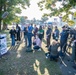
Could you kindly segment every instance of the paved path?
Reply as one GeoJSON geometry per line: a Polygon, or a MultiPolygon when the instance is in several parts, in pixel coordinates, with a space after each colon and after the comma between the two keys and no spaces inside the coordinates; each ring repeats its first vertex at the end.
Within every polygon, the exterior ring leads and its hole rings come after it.
{"type": "MultiPolygon", "coordinates": [[[[71,60],[71,55],[69,55],[68,52],[63,60],[61,57],[59,57],[59,61],[57,62],[59,66],[62,73],[62,75],[76,75],[76,64],[73,62],[70,61],[71,60]],[[73,66],[75,66],[73,67],[73,66]],[[75,67],[75,68],[74,67],[75,67]]],[[[43,40],[44,41],[43,46],[45,46],[45,44],[44,43],[46,43],[46,41],[45,40],[43,40]]],[[[47,52],[47,49],[45,49],[45,52],[47,52]]]]}
{"type": "Polygon", "coordinates": [[[70,61],[71,60],[71,57],[66,54],[65,58],[63,59],[60,57],[60,60],[59,60],[58,64],[59,65],[62,73],[62,75],[76,75],[76,63],[70,61]],[[75,66],[73,67],[73,66],[75,66]],[[75,68],[74,68],[75,67],[75,68]]]}

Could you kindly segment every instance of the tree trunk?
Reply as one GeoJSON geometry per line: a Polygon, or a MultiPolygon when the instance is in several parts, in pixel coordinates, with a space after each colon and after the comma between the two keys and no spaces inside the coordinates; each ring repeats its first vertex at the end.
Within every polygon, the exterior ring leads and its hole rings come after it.
{"type": "Polygon", "coordinates": [[[0,32],[1,30],[1,19],[0,21],[0,32]]]}
{"type": "Polygon", "coordinates": [[[2,17],[1,19],[2,11],[2,3],[1,5],[2,1],[2,0],[0,2],[0,30],[1,32],[1,27],[2,17]]]}
{"type": "MultiPolygon", "coordinates": [[[[2,30],[4,30],[8,27],[7,26],[5,19],[3,21],[3,26],[2,30]]],[[[4,4],[4,13],[6,10],[6,4],[4,4]]]]}
{"type": "Polygon", "coordinates": [[[3,24],[3,26],[2,30],[3,30],[7,29],[7,25],[4,21],[3,24]]]}

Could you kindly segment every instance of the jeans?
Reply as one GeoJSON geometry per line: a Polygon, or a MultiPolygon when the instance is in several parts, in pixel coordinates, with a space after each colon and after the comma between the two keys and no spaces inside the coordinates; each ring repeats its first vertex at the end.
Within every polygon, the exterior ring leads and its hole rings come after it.
{"type": "Polygon", "coordinates": [[[28,47],[31,47],[32,45],[32,33],[28,33],[27,35],[28,39],[28,47]]]}
{"type": "Polygon", "coordinates": [[[65,53],[67,44],[67,42],[61,42],[61,52],[65,53]]]}
{"type": "Polygon", "coordinates": [[[25,40],[25,44],[27,47],[27,35],[24,35],[25,40]]]}
{"type": "Polygon", "coordinates": [[[12,41],[12,46],[15,46],[15,36],[13,36],[11,37],[12,41]]]}

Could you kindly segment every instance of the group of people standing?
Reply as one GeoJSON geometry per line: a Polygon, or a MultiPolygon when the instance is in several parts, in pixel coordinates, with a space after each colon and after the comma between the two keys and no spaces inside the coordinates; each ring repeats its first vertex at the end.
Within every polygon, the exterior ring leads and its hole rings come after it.
{"type": "MultiPolygon", "coordinates": [[[[29,25],[24,27],[23,31],[24,35],[25,43],[26,47],[31,48],[33,44],[34,47],[32,48],[35,50],[41,51],[41,47],[42,41],[44,37],[44,30],[42,26],[39,26],[39,29],[35,24],[33,28],[33,24],[31,24],[29,25]],[[32,41],[32,37],[34,37],[33,39],[32,41]]],[[[51,35],[52,35],[54,40],[58,41],[59,35],[59,31],[56,25],[54,32],[50,25],[48,25],[46,31],[45,36],[46,34],[46,39],[47,45],[46,44],[47,49],[51,44],[50,41],[51,43],[50,38],[51,40],[51,35]]],[[[12,41],[12,46],[16,45],[15,44],[15,41],[21,41],[21,35],[20,37],[21,31],[21,29],[18,25],[17,23],[16,28],[16,30],[13,26],[12,29],[11,28],[10,33],[12,41]]]]}
{"type": "MultiPolygon", "coordinates": [[[[66,26],[63,26],[62,29],[61,33],[56,25],[54,29],[51,29],[53,28],[49,25],[48,25],[46,30],[45,28],[46,34],[45,32],[47,45],[46,46],[48,49],[50,57],[51,58],[55,59],[59,57],[57,56],[65,54],[66,50],[67,43],[68,37],[70,33],[71,32],[67,30],[66,26]],[[58,49],[59,45],[60,47],[60,53],[59,55],[58,49]],[[53,40],[52,44],[51,42],[53,40]],[[50,39],[52,38],[52,40],[50,39]]],[[[33,24],[31,24],[29,25],[24,27],[23,31],[24,35],[25,43],[26,47],[27,47],[31,48],[33,44],[34,47],[32,48],[35,50],[37,50],[41,51],[41,47],[42,41],[44,37],[44,30],[42,26],[39,27],[39,28],[35,25],[33,28],[33,24]],[[34,37],[33,39],[32,41],[32,37],[34,37]]],[[[21,36],[20,35],[21,29],[18,25],[17,23],[16,28],[15,30],[13,26],[12,29],[10,31],[12,42],[12,46],[16,45],[15,44],[15,39],[16,37],[16,41],[20,41],[21,40],[21,36]]],[[[75,39],[74,37],[76,34],[74,33],[72,33],[73,36],[72,39],[73,37],[75,41],[76,39],[76,37],[75,39]]],[[[47,54],[46,57],[48,54],[47,52],[47,54]]]]}
{"type": "MultiPolygon", "coordinates": [[[[67,46],[72,48],[71,62],[72,60],[74,62],[76,59],[76,26],[74,29],[70,28],[67,26],[63,26],[61,32],[59,30],[56,25],[54,32],[53,31],[52,36],[54,40],[51,45],[50,45],[48,49],[49,51],[50,52],[45,55],[48,56],[50,55],[50,58],[55,59],[56,59],[60,56],[61,56],[65,57],[66,53],[68,49],[67,50],[67,46]],[[58,47],[60,47],[60,51],[58,51],[58,47]],[[69,39],[69,42],[70,40],[69,44],[67,44],[69,39]],[[59,42],[58,43],[58,41],[59,41],[59,42]],[[70,42],[71,42],[71,43],[70,44],[70,42]],[[72,44],[72,45],[71,46],[71,44],[72,44]]],[[[50,34],[50,31],[49,32],[50,34]]],[[[50,41],[50,38],[49,39],[50,41]]],[[[47,39],[47,41],[48,41],[48,40],[47,39]]],[[[47,45],[48,45],[48,44],[47,43],[47,45]]]]}
{"type": "Polygon", "coordinates": [[[11,46],[15,46],[16,42],[15,44],[15,41],[21,41],[20,32],[21,30],[19,26],[18,27],[18,23],[16,26],[16,30],[14,26],[12,28],[9,32],[10,33],[10,37],[12,41],[11,46]]]}
{"type": "MultiPolygon", "coordinates": [[[[34,45],[35,47],[33,48],[37,48],[37,49],[41,47],[42,38],[44,37],[44,31],[41,25],[39,28],[35,25],[33,28],[33,24],[31,24],[29,25],[24,27],[23,31],[24,35],[25,43],[26,47],[30,47],[31,49],[33,42],[36,42],[36,45],[34,45]],[[32,42],[32,37],[34,37],[33,41],[32,42]],[[38,42],[37,43],[37,41],[38,41],[38,42]]],[[[12,40],[12,44],[10,45],[15,46],[15,41],[21,41],[22,36],[20,35],[21,33],[21,29],[18,25],[17,23],[16,28],[15,30],[15,27],[12,27],[12,28],[9,33],[10,33],[11,38],[12,40]]]]}
{"type": "Polygon", "coordinates": [[[32,46],[33,45],[34,45],[34,49],[39,50],[37,49],[41,49],[41,47],[42,39],[44,35],[44,31],[41,25],[39,28],[35,25],[34,28],[32,24],[26,27],[24,27],[24,33],[25,43],[26,47],[31,48],[32,46]],[[34,37],[33,39],[32,41],[32,37],[34,37]]]}

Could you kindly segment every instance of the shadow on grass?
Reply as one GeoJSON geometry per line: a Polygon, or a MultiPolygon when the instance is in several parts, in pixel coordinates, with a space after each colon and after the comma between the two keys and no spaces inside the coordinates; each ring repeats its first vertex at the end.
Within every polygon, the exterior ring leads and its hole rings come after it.
{"type": "Polygon", "coordinates": [[[26,46],[23,44],[19,44],[19,45],[12,47],[10,47],[9,52],[10,50],[10,54],[8,56],[4,56],[5,58],[9,58],[3,62],[0,60],[0,68],[2,71],[3,73],[4,71],[4,75],[61,75],[61,73],[57,65],[56,66],[56,62],[51,62],[47,59],[45,59],[45,54],[43,50],[41,52],[37,51],[30,52],[26,52],[26,46]]]}

